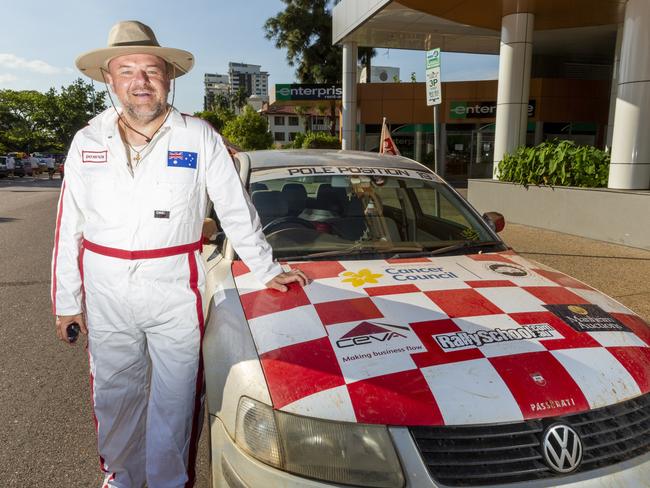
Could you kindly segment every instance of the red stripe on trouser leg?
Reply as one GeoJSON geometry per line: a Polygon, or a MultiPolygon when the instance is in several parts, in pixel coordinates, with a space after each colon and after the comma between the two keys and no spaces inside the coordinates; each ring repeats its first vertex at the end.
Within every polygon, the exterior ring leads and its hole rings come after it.
{"type": "MultiPolygon", "coordinates": [[[[94,377],[92,371],[92,359],[87,345],[86,345],[89,363],[89,368],[91,399],[91,405],[96,435],[98,444],[97,447],[101,472],[108,473],[104,459],[99,452],[99,445],[98,438],[99,434],[98,427],[98,421],[95,412],[95,402],[94,381],[94,377]]],[[[83,308],[85,311],[85,297],[84,274],[83,258],[84,254],[84,248],[82,247],[80,251],[78,264],[82,285],[81,287],[83,308]]],[[[113,478],[116,475],[112,474],[113,478]]]]}
{"type": "Polygon", "coordinates": [[[194,409],[188,459],[188,480],[185,487],[190,488],[194,486],[195,478],[195,466],[198,447],[199,434],[202,426],[199,425],[201,408],[201,402],[203,386],[203,370],[202,343],[204,331],[204,323],[202,299],[198,286],[198,268],[195,253],[193,252],[188,254],[188,258],[190,275],[190,287],[196,298],[196,308],[199,325],[200,335],[199,360],[196,383],[196,387],[194,409]]]}
{"type": "Polygon", "coordinates": [[[55,236],[54,251],[52,275],[52,311],[56,316],[56,293],[57,285],[56,287],[57,280],[56,273],[57,267],[59,243],[61,222],[63,211],[63,201],[66,185],[64,180],[62,187],[57,216],[55,231],[55,236]]]}
{"type": "Polygon", "coordinates": [[[107,479],[106,478],[102,487],[103,488],[110,488],[109,482],[113,481],[115,478],[115,473],[112,473],[107,479]]]}
{"type": "MultiPolygon", "coordinates": [[[[91,404],[91,405],[96,435],[98,439],[99,434],[98,427],[98,421],[95,413],[94,402],[95,404],[94,397],[95,394],[94,389],[94,377],[92,371],[92,362],[89,350],[88,352],[89,361],[90,377],[91,404]]],[[[105,466],[105,461],[103,457],[99,453],[99,445],[97,446],[100,466],[101,471],[105,473],[108,472],[105,466]]]]}

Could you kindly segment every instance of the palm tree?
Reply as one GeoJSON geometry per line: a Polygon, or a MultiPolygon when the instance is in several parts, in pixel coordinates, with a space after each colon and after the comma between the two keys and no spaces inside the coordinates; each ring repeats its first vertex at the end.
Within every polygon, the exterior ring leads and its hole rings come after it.
{"type": "Polygon", "coordinates": [[[372,66],[371,59],[376,56],[376,50],[371,47],[362,47],[358,49],[358,59],[362,66],[366,68],[366,77],[365,82],[370,84],[371,80],[371,68],[372,66]]]}

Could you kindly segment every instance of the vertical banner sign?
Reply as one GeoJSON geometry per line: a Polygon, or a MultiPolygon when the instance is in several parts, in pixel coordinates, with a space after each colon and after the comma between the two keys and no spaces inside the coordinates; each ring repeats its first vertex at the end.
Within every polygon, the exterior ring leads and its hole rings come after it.
{"type": "Polygon", "coordinates": [[[441,55],[440,48],[430,50],[426,51],[426,82],[427,106],[429,106],[441,104],[441,55]]]}

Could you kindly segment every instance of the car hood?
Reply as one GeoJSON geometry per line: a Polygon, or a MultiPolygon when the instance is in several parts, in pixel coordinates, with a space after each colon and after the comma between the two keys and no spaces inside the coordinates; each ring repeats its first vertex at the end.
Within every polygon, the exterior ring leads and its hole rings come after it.
{"type": "Polygon", "coordinates": [[[392,260],[311,262],[285,264],[302,269],[313,281],[304,288],[293,286],[285,293],[260,288],[243,263],[233,263],[233,275],[264,372],[274,408],[287,412],[332,420],[397,425],[455,425],[506,422],[569,414],[615,403],[650,392],[650,328],[640,317],[607,296],[572,278],[509,252],[502,253],[392,260]]]}

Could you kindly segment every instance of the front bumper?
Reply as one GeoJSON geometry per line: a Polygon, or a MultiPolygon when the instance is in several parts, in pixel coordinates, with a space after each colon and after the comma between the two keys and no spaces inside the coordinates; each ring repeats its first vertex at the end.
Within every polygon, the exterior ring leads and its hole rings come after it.
{"type": "MultiPolygon", "coordinates": [[[[238,448],[226,431],[219,417],[210,416],[211,457],[213,488],[266,488],[271,487],[294,488],[332,488],[339,485],[311,480],[290,474],[261,463],[238,448]]],[[[575,488],[610,488],[615,487],[650,488],[650,453],[637,458],[607,467],[573,475],[536,481],[489,486],[496,488],[531,488],[552,487],[575,488]]],[[[437,483],[432,479],[422,461],[416,446],[407,428],[391,427],[390,431],[403,468],[406,481],[405,488],[442,488],[446,486],[437,483]]]]}

